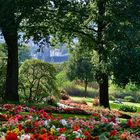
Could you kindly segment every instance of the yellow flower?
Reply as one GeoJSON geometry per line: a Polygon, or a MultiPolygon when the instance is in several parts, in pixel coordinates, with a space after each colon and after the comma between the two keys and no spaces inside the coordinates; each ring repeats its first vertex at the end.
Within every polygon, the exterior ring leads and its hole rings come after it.
{"type": "Polygon", "coordinates": [[[19,128],[16,128],[11,131],[15,133],[18,135],[20,132],[19,128]]]}
{"type": "Polygon", "coordinates": [[[51,128],[50,133],[52,136],[54,134],[55,130],[56,129],[51,128]]]}

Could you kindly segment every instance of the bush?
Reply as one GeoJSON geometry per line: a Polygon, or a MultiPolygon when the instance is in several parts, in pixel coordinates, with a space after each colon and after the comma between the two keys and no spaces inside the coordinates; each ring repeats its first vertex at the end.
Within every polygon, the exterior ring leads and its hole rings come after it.
{"type": "Polygon", "coordinates": [[[93,106],[99,106],[100,105],[98,97],[97,99],[96,97],[93,101],[93,106]]]}
{"type": "Polygon", "coordinates": [[[123,105],[122,106],[121,105],[119,109],[120,111],[129,112],[137,112],[137,107],[135,106],[123,105]]]}
{"type": "Polygon", "coordinates": [[[133,102],[135,101],[133,97],[131,96],[126,96],[125,98],[124,96],[124,101],[133,102]]]}
{"type": "Polygon", "coordinates": [[[61,93],[60,96],[62,100],[66,100],[70,99],[69,95],[66,93],[61,93]]]}
{"type": "Polygon", "coordinates": [[[110,95],[114,96],[116,98],[120,98],[125,100],[126,101],[136,102],[139,103],[140,101],[140,88],[134,84],[130,83],[124,88],[122,88],[112,84],[110,84],[110,89],[109,87],[110,93],[110,95]],[[128,97],[126,96],[132,96],[130,98],[128,97]],[[126,99],[128,98],[128,100],[126,99]]]}
{"type": "Polygon", "coordinates": [[[89,88],[88,89],[87,93],[85,93],[84,87],[79,86],[75,85],[76,86],[73,86],[65,88],[65,89],[68,94],[68,95],[72,96],[81,97],[88,97],[93,98],[98,97],[98,93],[95,89],[89,88]]]}
{"type": "Polygon", "coordinates": [[[28,100],[28,102],[43,102],[43,99],[49,96],[55,95],[56,96],[58,92],[56,84],[55,73],[55,69],[51,64],[44,62],[40,60],[33,59],[31,60],[26,60],[21,66],[19,70],[19,88],[20,96],[22,96],[23,100],[29,99],[28,100]]]}
{"type": "Polygon", "coordinates": [[[115,100],[115,97],[112,95],[111,96],[110,94],[109,99],[113,101],[115,100]]]}
{"type": "Polygon", "coordinates": [[[73,83],[69,81],[66,75],[66,72],[64,71],[59,72],[56,76],[57,84],[60,90],[61,90],[65,88],[72,86],[73,83]]]}
{"type": "Polygon", "coordinates": [[[55,107],[59,106],[57,104],[57,100],[55,96],[49,96],[46,101],[47,101],[47,104],[53,106],[57,106],[55,107]]]}

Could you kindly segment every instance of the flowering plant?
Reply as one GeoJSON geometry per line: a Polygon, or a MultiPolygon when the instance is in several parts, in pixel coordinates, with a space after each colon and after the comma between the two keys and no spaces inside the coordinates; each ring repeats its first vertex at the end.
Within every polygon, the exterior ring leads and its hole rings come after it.
{"type": "Polygon", "coordinates": [[[21,106],[22,107],[18,106],[13,105],[15,106],[9,108],[6,107],[4,114],[1,113],[0,116],[4,116],[6,117],[0,124],[0,140],[102,140],[106,139],[110,140],[121,139],[123,140],[140,139],[140,119],[139,117],[135,117],[130,119],[125,122],[122,123],[111,111],[109,113],[106,109],[104,110],[95,112],[91,116],[87,118],[83,118],[71,117],[67,119],[65,119],[60,115],[54,117],[51,113],[47,113],[44,109],[38,110],[21,106]],[[9,109],[15,111],[12,115],[12,116],[7,117],[7,112],[8,114],[9,109]],[[23,112],[25,113],[21,112],[26,110],[28,110],[28,112],[23,112]],[[19,108],[19,111],[16,110],[19,108]]]}

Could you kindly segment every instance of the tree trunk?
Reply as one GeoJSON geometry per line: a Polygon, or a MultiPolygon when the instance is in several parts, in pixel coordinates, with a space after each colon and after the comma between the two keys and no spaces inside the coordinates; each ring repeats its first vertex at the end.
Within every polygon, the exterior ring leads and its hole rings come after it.
{"type": "Polygon", "coordinates": [[[18,87],[18,41],[17,43],[18,39],[17,32],[17,27],[12,25],[10,29],[10,27],[6,27],[2,28],[2,32],[5,39],[5,41],[7,45],[8,53],[7,68],[6,83],[5,100],[8,102],[17,102],[17,103],[19,102],[18,87]]]}
{"type": "Polygon", "coordinates": [[[99,91],[100,99],[99,97],[100,105],[100,106],[104,106],[106,108],[110,108],[109,104],[109,100],[108,85],[108,75],[104,73],[102,73],[101,76],[101,83],[99,83],[99,91]]]}
{"type": "MultiPolygon", "coordinates": [[[[105,35],[104,31],[106,26],[105,24],[105,20],[106,6],[106,0],[99,0],[97,4],[98,8],[98,14],[99,12],[97,24],[98,26],[97,40],[97,44],[99,59],[99,63],[104,64],[106,63],[107,59],[107,55],[106,48],[104,47],[108,47],[104,44],[104,33],[105,35]]],[[[103,71],[101,68],[100,72],[99,81],[99,92],[100,98],[99,102],[100,100],[100,105],[105,107],[110,108],[109,105],[109,99],[108,95],[109,97],[108,88],[108,76],[105,72],[101,72],[103,71]]]]}
{"type": "Polygon", "coordinates": [[[88,83],[86,79],[84,83],[85,83],[85,99],[87,96],[87,89],[88,83]]]}

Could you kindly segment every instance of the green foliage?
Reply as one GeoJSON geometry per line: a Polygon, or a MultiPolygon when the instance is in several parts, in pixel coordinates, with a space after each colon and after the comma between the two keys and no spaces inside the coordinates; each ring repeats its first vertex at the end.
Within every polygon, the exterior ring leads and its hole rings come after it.
{"type": "Polygon", "coordinates": [[[134,100],[135,102],[134,97],[130,96],[125,96],[124,99],[124,101],[129,102],[134,102],[134,100]]]}
{"type": "Polygon", "coordinates": [[[18,57],[19,64],[23,63],[26,59],[31,59],[30,51],[28,46],[20,45],[19,47],[18,54],[19,52],[18,56],[19,58],[18,57]]]}
{"type": "Polygon", "coordinates": [[[69,81],[68,76],[67,78],[66,71],[64,70],[60,72],[56,75],[57,84],[60,90],[64,89],[65,88],[69,87],[73,85],[73,82],[69,81]]]}
{"type": "Polygon", "coordinates": [[[122,106],[121,105],[119,109],[120,111],[129,112],[137,112],[137,107],[135,106],[123,105],[122,106]]]}
{"type": "Polygon", "coordinates": [[[69,61],[67,66],[66,73],[69,79],[72,80],[80,80],[84,82],[85,86],[85,92],[87,92],[87,87],[88,83],[93,81],[94,79],[94,65],[91,61],[91,54],[87,55],[88,53],[89,52],[85,49],[81,50],[80,48],[79,50],[80,46],[78,49],[75,48],[71,57],[69,61]]]}
{"type": "Polygon", "coordinates": [[[140,81],[140,75],[139,71],[140,67],[140,49],[136,48],[130,48],[122,46],[123,47],[116,48],[112,54],[113,55],[112,58],[114,79],[114,82],[118,84],[120,86],[125,87],[129,82],[133,83],[137,85],[139,85],[140,81]]]}
{"type": "Polygon", "coordinates": [[[112,94],[111,96],[110,94],[109,99],[114,101],[115,99],[115,98],[112,94]]]}
{"type": "Polygon", "coordinates": [[[76,85],[72,84],[74,85],[65,88],[65,89],[68,94],[68,95],[76,97],[87,97],[94,98],[99,96],[98,91],[96,89],[90,88],[88,87],[87,93],[85,93],[85,91],[84,87],[80,86],[75,84],[76,85]]]}
{"type": "Polygon", "coordinates": [[[3,101],[4,99],[5,86],[6,78],[6,69],[7,65],[6,60],[7,60],[6,57],[6,50],[4,44],[0,44],[0,101],[3,101]]]}
{"type": "Polygon", "coordinates": [[[110,96],[112,96],[117,99],[119,98],[123,100],[123,98],[126,102],[125,97],[129,96],[133,97],[133,100],[130,101],[139,103],[140,101],[140,93],[139,86],[138,86],[134,84],[130,83],[128,84],[127,84],[125,88],[118,87],[117,85],[111,84],[110,85],[109,92],[110,90],[110,96]]]}
{"type": "Polygon", "coordinates": [[[39,60],[33,59],[31,60],[26,60],[21,66],[19,72],[19,88],[20,94],[23,99],[24,96],[24,100],[26,99],[30,99],[28,100],[34,102],[39,102],[48,97],[53,95],[57,97],[58,95],[58,93],[55,78],[55,69],[52,64],[46,63],[44,62],[39,60]]]}

